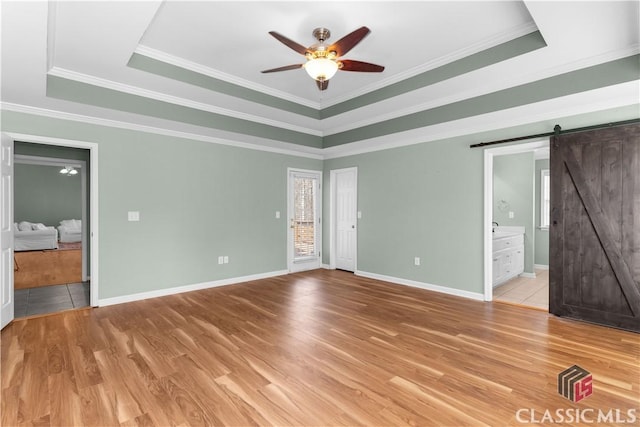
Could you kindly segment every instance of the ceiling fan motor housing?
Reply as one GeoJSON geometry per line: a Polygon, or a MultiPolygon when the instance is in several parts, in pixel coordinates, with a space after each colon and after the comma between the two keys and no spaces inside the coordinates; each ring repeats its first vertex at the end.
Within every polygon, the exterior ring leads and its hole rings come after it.
{"type": "Polygon", "coordinates": [[[312,33],[313,36],[321,43],[328,39],[329,38],[331,33],[330,33],[329,29],[322,27],[318,27],[320,28],[315,28],[312,33]]]}

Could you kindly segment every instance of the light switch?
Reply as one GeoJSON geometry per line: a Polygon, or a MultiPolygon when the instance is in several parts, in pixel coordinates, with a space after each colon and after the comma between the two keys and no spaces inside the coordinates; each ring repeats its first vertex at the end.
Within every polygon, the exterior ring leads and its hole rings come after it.
{"type": "Polygon", "coordinates": [[[229,262],[229,258],[228,256],[224,256],[223,260],[224,262],[224,264],[228,264],[229,262]]]}
{"type": "Polygon", "coordinates": [[[362,213],[363,212],[359,211],[357,213],[357,218],[360,219],[362,218],[362,213]]]}
{"type": "Polygon", "coordinates": [[[224,262],[224,258],[223,256],[219,256],[218,259],[218,264],[223,264],[224,262]]]}
{"type": "Polygon", "coordinates": [[[139,211],[129,211],[128,214],[128,221],[140,221],[140,215],[139,211]]]}
{"type": "Polygon", "coordinates": [[[276,219],[279,219],[280,217],[280,211],[276,211],[275,216],[276,219]]]}

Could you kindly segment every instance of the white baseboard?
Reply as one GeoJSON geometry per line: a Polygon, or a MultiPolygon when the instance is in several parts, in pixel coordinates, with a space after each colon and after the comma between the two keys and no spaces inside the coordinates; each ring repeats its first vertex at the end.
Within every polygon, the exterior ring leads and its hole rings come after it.
{"type": "Polygon", "coordinates": [[[98,306],[102,307],[112,305],[171,295],[187,292],[234,284],[273,277],[289,274],[288,270],[276,271],[226,279],[189,285],[167,288],[144,292],[103,299],[98,299],[98,306]]]}
{"type": "Polygon", "coordinates": [[[537,277],[535,273],[532,273],[524,272],[519,275],[519,277],[521,277],[535,279],[537,277]]]}
{"type": "Polygon", "coordinates": [[[545,270],[549,270],[549,265],[535,264],[534,263],[534,268],[537,269],[545,270]]]}
{"type": "Polygon", "coordinates": [[[484,294],[456,289],[454,288],[447,287],[400,278],[361,271],[356,271],[355,274],[359,276],[370,278],[402,285],[414,287],[437,292],[462,297],[482,301],[484,301],[484,294]]]}
{"type": "Polygon", "coordinates": [[[328,264],[321,264],[321,268],[330,270],[331,269],[332,269],[330,265],[328,264]]]}

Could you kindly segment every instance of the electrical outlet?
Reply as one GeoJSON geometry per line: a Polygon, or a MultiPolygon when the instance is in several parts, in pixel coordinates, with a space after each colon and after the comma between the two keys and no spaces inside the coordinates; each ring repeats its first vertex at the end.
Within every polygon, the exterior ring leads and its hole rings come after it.
{"type": "Polygon", "coordinates": [[[414,260],[414,264],[415,266],[419,266],[421,262],[420,257],[415,257],[414,260]]]}
{"type": "Polygon", "coordinates": [[[509,219],[513,219],[514,217],[514,213],[513,211],[509,211],[508,215],[509,219]]]}
{"type": "Polygon", "coordinates": [[[228,264],[229,262],[229,258],[228,256],[224,256],[223,258],[224,264],[228,264]]]}
{"type": "Polygon", "coordinates": [[[275,218],[278,219],[280,218],[280,211],[276,211],[275,214],[275,218]]]}
{"type": "Polygon", "coordinates": [[[223,256],[219,256],[218,259],[218,264],[223,264],[224,262],[224,258],[223,256]]]}
{"type": "Polygon", "coordinates": [[[140,215],[139,211],[128,211],[128,221],[140,221],[140,215]]]}

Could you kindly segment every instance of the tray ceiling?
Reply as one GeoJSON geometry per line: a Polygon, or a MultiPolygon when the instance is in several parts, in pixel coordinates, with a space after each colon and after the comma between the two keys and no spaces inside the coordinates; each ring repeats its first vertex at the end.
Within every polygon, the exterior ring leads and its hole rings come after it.
{"type": "Polygon", "coordinates": [[[637,87],[638,79],[628,58],[639,54],[638,2],[539,2],[535,1],[409,2],[224,2],[220,1],[2,2],[2,6],[2,109],[39,112],[45,114],[159,129],[200,137],[322,155],[328,148],[376,139],[385,140],[422,130],[423,140],[429,140],[429,130],[453,120],[466,120],[552,99],[554,86],[561,86],[557,96],[568,97],[593,93],[599,109],[632,104],[634,96],[605,94],[600,88],[615,86],[618,94],[637,87]],[[378,74],[340,72],[330,81],[329,89],[321,93],[302,69],[263,75],[260,70],[301,62],[305,59],[267,34],[272,29],[304,45],[313,44],[312,29],[321,26],[331,29],[333,41],[365,24],[373,32],[344,57],[385,65],[385,72],[378,74]],[[593,83],[580,86],[567,85],[574,71],[593,83]],[[626,68],[627,74],[610,71],[626,68]]]}

